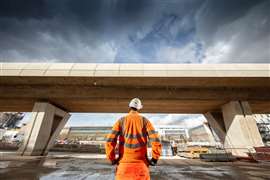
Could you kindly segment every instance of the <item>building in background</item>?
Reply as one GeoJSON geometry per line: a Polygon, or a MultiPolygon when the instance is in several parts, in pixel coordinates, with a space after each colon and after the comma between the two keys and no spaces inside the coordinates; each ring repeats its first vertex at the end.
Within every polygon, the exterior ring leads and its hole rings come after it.
{"type": "Polygon", "coordinates": [[[106,141],[106,135],[110,133],[112,127],[108,126],[80,126],[76,127],[65,127],[60,133],[58,140],[62,140],[60,141],[66,140],[70,142],[82,143],[86,143],[91,141],[94,142],[101,142],[106,141]]]}
{"type": "Polygon", "coordinates": [[[187,129],[182,127],[183,126],[175,126],[170,125],[166,126],[156,126],[156,132],[157,130],[159,134],[162,141],[173,141],[181,143],[185,143],[189,137],[187,129]]]}
{"type": "MultiPolygon", "coordinates": [[[[58,138],[58,140],[63,140],[67,139],[70,141],[106,141],[106,135],[110,133],[112,127],[110,126],[79,126],[77,127],[65,127],[61,132],[58,138]]],[[[169,141],[173,140],[177,142],[185,142],[188,138],[188,130],[181,127],[175,126],[157,126],[156,129],[159,133],[162,141],[169,141]]]]}

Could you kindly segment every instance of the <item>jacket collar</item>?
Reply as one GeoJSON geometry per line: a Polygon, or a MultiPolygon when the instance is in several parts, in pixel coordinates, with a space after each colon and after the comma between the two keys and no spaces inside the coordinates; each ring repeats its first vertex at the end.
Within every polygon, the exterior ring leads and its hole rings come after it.
{"type": "Polygon", "coordinates": [[[138,111],[130,110],[128,114],[138,114],[138,111]]]}

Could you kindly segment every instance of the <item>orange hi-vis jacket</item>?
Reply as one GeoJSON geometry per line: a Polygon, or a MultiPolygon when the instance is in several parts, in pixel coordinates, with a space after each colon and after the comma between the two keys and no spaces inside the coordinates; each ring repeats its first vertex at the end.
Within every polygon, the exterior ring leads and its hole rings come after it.
{"type": "Polygon", "coordinates": [[[131,110],[126,116],[119,119],[114,125],[111,133],[107,135],[106,150],[106,154],[108,159],[112,161],[115,160],[115,152],[117,143],[117,139],[119,141],[119,145],[118,150],[119,151],[120,163],[136,163],[143,162],[148,165],[147,150],[147,143],[149,138],[152,146],[152,158],[156,159],[158,160],[161,154],[161,145],[158,133],[155,130],[153,126],[149,120],[142,116],[136,111],[131,110]]]}

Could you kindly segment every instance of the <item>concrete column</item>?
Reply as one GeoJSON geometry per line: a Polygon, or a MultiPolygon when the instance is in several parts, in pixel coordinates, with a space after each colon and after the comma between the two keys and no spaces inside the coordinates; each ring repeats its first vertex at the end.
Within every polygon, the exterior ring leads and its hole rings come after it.
{"type": "Polygon", "coordinates": [[[215,132],[219,139],[222,144],[224,144],[225,140],[226,132],[225,126],[222,114],[221,112],[209,112],[203,115],[205,116],[205,117],[208,122],[209,125],[211,129],[215,132]]]}
{"type": "Polygon", "coordinates": [[[70,114],[51,104],[47,103],[37,102],[39,103],[35,103],[32,113],[31,120],[27,125],[25,134],[25,138],[22,146],[19,148],[18,153],[21,155],[28,155],[35,156],[46,155],[51,146],[52,146],[55,139],[57,137],[69,118],[70,114]]]}
{"type": "Polygon", "coordinates": [[[208,123],[204,123],[203,126],[208,136],[209,145],[211,146],[215,146],[217,141],[216,140],[213,133],[212,132],[210,128],[208,123]]]}
{"type": "Polygon", "coordinates": [[[232,101],[222,106],[222,111],[226,130],[226,134],[224,146],[228,151],[230,151],[236,156],[246,157],[247,156],[247,152],[249,152],[249,149],[258,146],[263,146],[263,144],[262,139],[257,127],[256,121],[252,114],[249,104],[245,101],[241,102],[242,101],[232,101]]]}

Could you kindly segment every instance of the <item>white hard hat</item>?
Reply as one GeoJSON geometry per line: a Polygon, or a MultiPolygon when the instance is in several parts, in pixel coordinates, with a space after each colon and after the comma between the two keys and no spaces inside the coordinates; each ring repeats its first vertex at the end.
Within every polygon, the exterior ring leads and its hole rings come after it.
{"type": "Polygon", "coordinates": [[[132,107],[137,109],[138,110],[142,109],[143,107],[141,100],[138,98],[134,98],[130,101],[129,106],[130,107],[132,107]]]}

